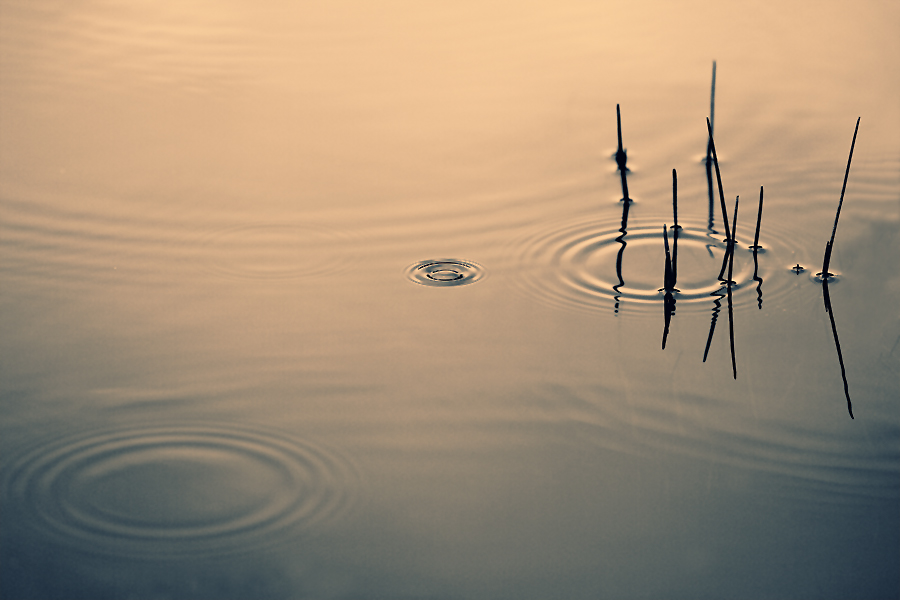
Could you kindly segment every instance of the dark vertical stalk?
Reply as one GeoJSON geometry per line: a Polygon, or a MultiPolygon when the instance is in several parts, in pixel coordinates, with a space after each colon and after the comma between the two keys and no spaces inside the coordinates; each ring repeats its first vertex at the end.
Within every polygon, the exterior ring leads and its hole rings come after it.
{"type": "Polygon", "coordinates": [[[851,162],[860,121],[860,118],[858,117],[853,137],[841,193],[838,207],[832,233],[831,238],[826,247],[821,276],[825,279],[832,275],[828,271],[832,251],[837,227],[848,179],[851,162]]]}
{"type": "Polygon", "coordinates": [[[677,279],[677,251],[678,231],[682,228],[678,225],[677,210],[677,174],[675,169],[673,168],[672,172],[673,180],[673,214],[674,218],[673,235],[672,261],[673,287],[676,285],[677,279]]]}
{"type": "Polygon", "coordinates": [[[733,253],[734,246],[730,244],[727,244],[725,253],[723,258],[723,262],[719,274],[717,275],[717,279],[724,284],[727,280],[725,279],[726,275],[726,270],[733,253]]]}
{"type": "Polygon", "coordinates": [[[624,172],[626,169],[626,165],[627,157],[623,147],[621,123],[620,108],[619,104],[617,104],[617,123],[618,145],[616,156],[616,160],[619,170],[624,172]]]}
{"type": "Polygon", "coordinates": [[[677,174],[676,169],[673,168],[672,172],[673,184],[673,210],[674,224],[673,229],[677,230],[681,228],[678,223],[677,196],[677,174]]]}
{"type": "Polygon", "coordinates": [[[759,236],[760,232],[761,220],[763,209],[763,185],[760,189],[760,194],[758,212],[757,222],[755,231],[754,242],[751,247],[754,251],[754,255],[759,248],[759,236]]]}
{"type": "Polygon", "coordinates": [[[736,196],[735,211],[733,217],[733,223],[731,228],[731,232],[730,243],[733,246],[736,242],[736,229],[737,217],[739,202],[739,196],[736,196]]]}
{"type": "Polygon", "coordinates": [[[726,205],[725,204],[724,195],[719,166],[710,120],[707,117],[707,123],[709,134],[709,142],[712,152],[714,165],[716,174],[722,214],[723,221],[726,231],[726,239],[732,239],[732,235],[729,230],[726,205]]]}
{"type": "Polygon", "coordinates": [[[712,162],[708,160],[705,166],[708,188],[708,230],[712,233],[716,233],[714,229],[714,195],[712,179],[712,162]]]}
{"type": "MultiPolygon", "coordinates": [[[[710,137],[712,137],[712,126],[714,123],[715,95],[716,69],[716,62],[714,59],[712,69],[712,78],[710,102],[710,122],[711,126],[710,137]]],[[[711,139],[709,142],[708,140],[706,161],[708,165],[710,161],[711,143],[711,139]]]]}

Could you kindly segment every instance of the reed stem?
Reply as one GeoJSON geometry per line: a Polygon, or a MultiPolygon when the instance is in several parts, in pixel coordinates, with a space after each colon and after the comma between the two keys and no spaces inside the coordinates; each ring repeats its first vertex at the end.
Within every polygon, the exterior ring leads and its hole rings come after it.
{"type": "Polygon", "coordinates": [[[626,169],[626,165],[627,157],[623,147],[622,131],[621,124],[620,107],[618,103],[616,108],[617,112],[617,126],[618,146],[616,154],[616,160],[619,170],[624,173],[626,169]]]}
{"type": "Polygon", "coordinates": [[[760,191],[758,214],[756,227],[753,246],[752,247],[755,251],[760,248],[759,243],[759,236],[761,223],[761,219],[763,210],[763,186],[761,186],[760,191]]]}
{"type": "Polygon", "coordinates": [[[729,241],[733,238],[729,228],[726,205],[725,204],[724,195],[719,166],[713,135],[711,122],[709,118],[707,118],[707,123],[709,135],[709,142],[712,152],[716,175],[724,225],[726,230],[726,237],[729,241]]]}
{"type": "MultiPolygon", "coordinates": [[[[714,123],[715,95],[716,69],[716,62],[714,59],[712,69],[712,78],[710,102],[710,137],[712,137],[712,126],[714,123]]],[[[710,160],[711,144],[711,139],[708,143],[706,161],[708,165],[710,160]]]]}
{"type": "Polygon", "coordinates": [[[853,137],[841,193],[837,210],[831,238],[826,246],[826,250],[823,262],[823,269],[821,275],[825,280],[831,275],[828,270],[835,237],[849,174],[849,172],[861,117],[858,117],[853,137]]]}
{"type": "Polygon", "coordinates": [[[676,169],[673,168],[672,172],[673,186],[673,208],[674,224],[673,229],[677,230],[682,228],[678,225],[677,197],[677,176],[676,169]]]}

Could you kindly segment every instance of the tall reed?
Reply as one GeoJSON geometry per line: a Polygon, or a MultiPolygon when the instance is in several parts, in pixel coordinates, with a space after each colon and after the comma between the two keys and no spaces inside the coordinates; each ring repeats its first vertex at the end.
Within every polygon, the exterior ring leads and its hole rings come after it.
{"type": "Polygon", "coordinates": [[[847,183],[854,149],[861,117],[858,117],[852,141],[839,202],[832,233],[830,240],[826,245],[822,271],[819,275],[824,279],[833,276],[828,270],[832,253],[836,231],[841,210],[847,183]]]}

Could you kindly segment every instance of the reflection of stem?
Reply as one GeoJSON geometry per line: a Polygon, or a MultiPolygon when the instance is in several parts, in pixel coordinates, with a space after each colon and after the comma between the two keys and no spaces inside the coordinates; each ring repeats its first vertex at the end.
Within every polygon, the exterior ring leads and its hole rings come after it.
{"type": "MultiPolygon", "coordinates": [[[[733,272],[734,252],[735,241],[732,237],[729,241],[729,245],[731,252],[729,263],[728,278],[726,283],[727,289],[728,310],[729,320],[730,342],[731,357],[733,370],[733,376],[735,380],[737,373],[736,368],[736,362],[734,340],[733,311],[732,294],[732,284],[734,283],[732,279],[733,272]]],[[[732,235],[736,235],[736,226],[738,214],[738,209],[739,197],[737,197],[735,207],[732,229],[732,235]]]]}
{"type": "Polygon", "coordinates": [[[665,256],[664,291],[668,293],[674,291],[675,279],[672,260],[670,252],[667,234],[667,228],[665,224],[663,227],[664,238],[665,256]]]}
{"type": "Polygon", "coordinates": [[[625,237],[627,234],[627,225],[628,217],[631,201],[628,190],[626,173],[627,169],[626,165],[627,157],[623,147],[621,125],[620,107],[617,103],[617,124],[618,146],[616,154],[616,160],[620,173],[624,205],[622,219],[622,224],[619,230],[622,234],[615,239],[620,243],[621,247],[617,255],[616,266],[616,271],[618,279],[618,284],[613,286],[615,303],[614,309],[616,314],[618,313],[620,297],[619,291],[624,284],[622,273],[622,264],[624,252],[626,246],[625,237]]]}
{"type": "Polygon", "coordinates": [[[615,303],[615,313],[618,313],[620,296],[619,292],[624,283],[622,275],[622,262],[626,243],[625,238],[627,234],[627,224],[630,202],[625,201],[623,209],[622,224],[619,230],[621,234],[615,240],[622,245],[617,254],[616,267],[616,271],[618,279],[618,284],[613,286],[615,303]]]}
{"type": "Polygon", "coordinates": [[[727,289],[727,301],[729,322],[730,342],[731,358],[733,370],[733,376],[736,380],[736,362],[734,340],[733,312],[732,293],[732,281],[731,281],[733,265],[733,259],[734,253],[732,250],[729,266],[728,280],[726,285],[727,289]]]}
{"type": "Polygon", "coordinates": [[[849,414],[853,419],[852,407],[844,363],[840,346],[830,298],[828,283],[828,278],[823,279],[823,285],[825,309],[829,316],[834,338],[842,376],[845,395],[847,400],[847,405],[849,414]]]}
{"type": "Polygon", "coordinates": [[[664,298],[664,331],[662,341],[662,349],[665,349],[672,316],[674,315],[676,302],[673,294],[669,292],[666,292],[664,298]]]}
{"type": "Polygon", "coordinates": [[[721,307],[721,298],[725,296],[721,292],[721,287],[720,289],[710,295],[715,297],[712,313],[710,329],[703,357],[703,362],[706,362],[711,343],[714,333],[717,320],[721,307]]]}
{"type": "Polygon", "coordinates": [[[758,268],[757,249],[754,249],[753,255],[754,263],[754,271],[753,280],[758,282],[757,288],[758,298],[758,308],[761,309],[762,307],[762,294],[761,287],[763,280],[762,278],[758,276],[758,268]]]}

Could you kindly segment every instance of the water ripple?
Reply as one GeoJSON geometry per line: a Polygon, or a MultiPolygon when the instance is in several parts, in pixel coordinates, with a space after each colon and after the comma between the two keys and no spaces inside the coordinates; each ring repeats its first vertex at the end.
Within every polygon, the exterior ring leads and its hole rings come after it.
{"type": "Polygon", "coordinates": [[[123,429],[70,438],[37,448],[15,460],[4,471],[3,482],[6,522],[13,522],[54,540],[104,554],[150,557],[154,556],[222,554],[257,548],[314,530],[344,514],[353,502],[357,477],[351,464],[331,451],[310,442],[301,442],[267,430],[208,425],[123,429]]]}
{"type": "Polygon", "coordinates": [[[258,224],[235,227],[215,232],[204,240],[203,264],[211,271],[230,278],[247,279],[287,279],[313,277],[339,272],[351,264],[353,246],[342,232],[310,223],[297,224],[258,224]]]}
{"type": "MultiPolygon", "coordinates": [[[[663,293],[665,256],[662,229],[663,221],[632,220],[623,236],[618,220],[593,220],[569,221],[535,232],[517,241],[512,250],[517,275],[513,286],[549,305],[586,310],[609,310],[622,304],[634,310],[646,312],[663,303],[663,293]]],[[[726,246],[722,236],[696,224],[681,223],[677,244],[676,283],[679,310],[705,310],[724,284],[719,278],[726,246]]],[[[759,252],[755,264],[752,253],[743,251],[750,243],[739,236],[732,277],[735,309],[758,305],[754,275],[763,279],[783,267],[773,256],[784,250],[781,238],[761,240],[768,248],[759,252]]],[[[764,288],[770,299],[783,294],[786,286],[764,288]]],[[[669,243],[674,246],[674,235],[669,229],[669,243]]]]}
{"type": "Polygon", "coordinates": [[[416,283],[424,285],[441,287],[467,285],[475,282],[483,278],[485,274],[485,268],[475,262],[453,259],[438,259],[421,261],[407,267],[406,272],[407,278],[416,283]]]}

